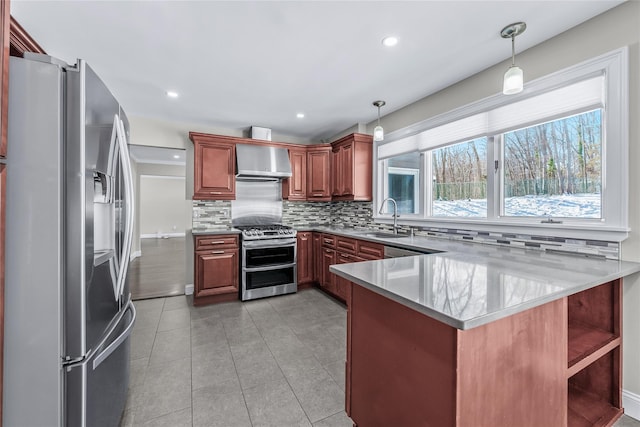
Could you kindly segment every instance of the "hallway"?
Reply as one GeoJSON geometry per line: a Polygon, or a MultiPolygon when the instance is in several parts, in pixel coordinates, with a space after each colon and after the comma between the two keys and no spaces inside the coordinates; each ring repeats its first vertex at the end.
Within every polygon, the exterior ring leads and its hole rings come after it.
{"type": "Polygon", "coordinates": [[[186,261],[185,254],[185,237],[173,237],[171,238],[153,238],[141,239],[141,246],[142,256],[135,259],[129,264],[129,278],[130,288],[133,300],[180,295],[184,294],[185,282],[185,265],[186,261]]]}

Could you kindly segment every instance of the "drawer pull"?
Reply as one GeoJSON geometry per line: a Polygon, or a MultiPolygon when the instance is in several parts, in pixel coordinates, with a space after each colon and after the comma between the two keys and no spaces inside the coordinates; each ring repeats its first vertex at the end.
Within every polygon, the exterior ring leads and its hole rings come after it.
{"type": "Polygon", "coordinates": [[[343,258],[349,258],[351,257],[347,254],[341,254],[340,256],[343,258]]]}
{"type": "Polygon", "coordinates": [[[223,244],[226,242],[222,241],[211,241],[207,243],[204,244],[223,244]]]}
{"type": "Polygon", "coordinates": [[[325,195],[322,193],[313,193],[312,196],[315,197],[321,197],[325,195]]]}
{"type": "Polygon", "coordinates": [[[331,253],[331,250],[327,249],[325,249],[325,253],[331,253]]]}
{"type": "Polygon", "coordinates": [[[324,243],[331,244],[334,242],[330,239],[324,239],[324,243]]]}
{"type": "Polygon", "coordinates": [[[223,254],[226,252],[223,250],[219,250],[217,251],[213,251],[210,253],[215,254],[223,254]]]}
{"type": "Polygon", "coordinates": [[[222,194],[223,193],[218,191],[216,192],[212,191],[211,193],[210,191],[210,194],[214,194],[214,195],[218,194],[222,194]]]}

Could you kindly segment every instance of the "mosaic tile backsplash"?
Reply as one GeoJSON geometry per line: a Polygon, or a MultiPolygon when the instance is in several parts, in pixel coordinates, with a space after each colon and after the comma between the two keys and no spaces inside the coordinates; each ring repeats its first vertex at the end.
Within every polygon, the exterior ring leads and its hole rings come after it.
{"type": "MultiPolygon", "coordinates": [[[[517,247],[552,252],[558,252],[618,260],[620,256],[620,244],[616,242],[599,241],[508,233],[486,232],[457,229],[426,227],[414,227],[414,234],[445,239],[471,241],[486,244],[517,247]]],[[[374,223],[372,216],[372,202],[299,202],[283,201],[283,223],[290,226],[301,228],[308,226],[329,226],[362,229],[377,229],[390,232],[391,225],[374,223]]],[[[198,201],[194,200],[192,228],[196,230],[218,229],[231,226],[231,201],[198,201]]],[[[401,231],[409,232],[410,228],[402,225],[401,231]]]]}

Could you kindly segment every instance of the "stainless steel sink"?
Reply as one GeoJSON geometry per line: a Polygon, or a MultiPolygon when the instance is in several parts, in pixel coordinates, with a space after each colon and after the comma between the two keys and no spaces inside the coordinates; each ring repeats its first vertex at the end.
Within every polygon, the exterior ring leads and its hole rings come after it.
{"type": "Polygon", "coordinates": [[[383,232],[374,232],[370,233],[367,233],[363,236],[372,237],[390,239],[396,238],[409,237],[409,235],[408,234],[400,233],[396,234],[383,232]]]}

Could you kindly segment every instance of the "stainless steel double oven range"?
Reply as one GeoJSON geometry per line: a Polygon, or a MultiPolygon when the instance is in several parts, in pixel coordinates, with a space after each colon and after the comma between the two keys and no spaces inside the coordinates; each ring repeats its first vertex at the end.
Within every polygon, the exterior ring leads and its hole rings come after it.
{"type": "Polygon", "coordinates": [[[282,224],[282,209],[281,186],[279,181],[249,181],[237,180],[236,185],[236,200],[232,201],[232,222],[234,227],[241,230],[241,297],[242,301],[297,292],[297,273],[296,230],[282,224]]]}
{"type": "Polygon", "coordinates": [[[241,290],[241,300],[247,300],[296,292],[297,288],[296,245],[296,231],[289,227],[276,224],[268,225],[238,226],[242,231],[241,290]]]}

